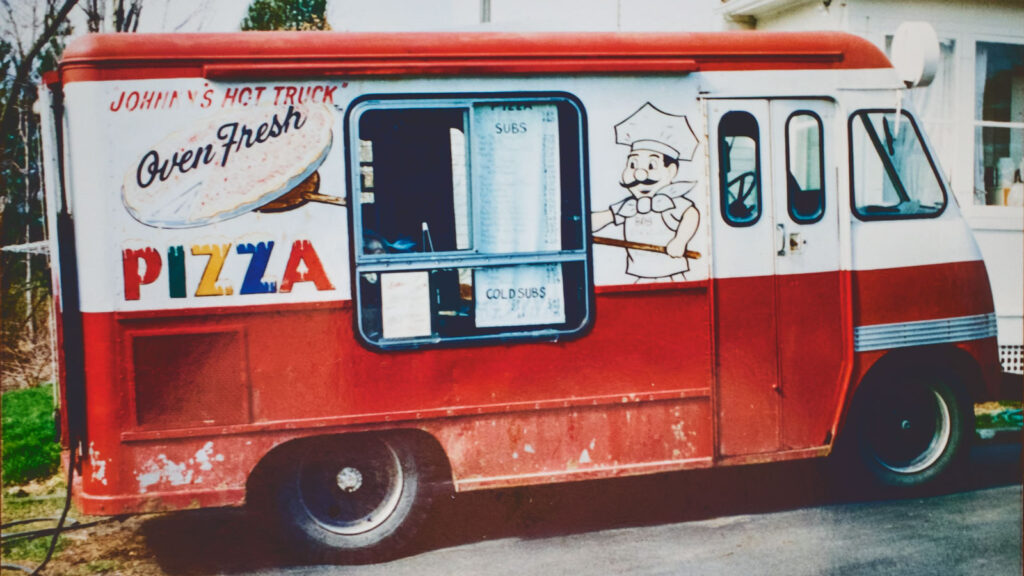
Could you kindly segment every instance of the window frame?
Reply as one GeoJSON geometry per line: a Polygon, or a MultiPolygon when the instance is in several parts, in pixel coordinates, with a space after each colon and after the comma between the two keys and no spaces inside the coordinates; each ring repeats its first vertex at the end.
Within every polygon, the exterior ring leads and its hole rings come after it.
{"type": "Polygon", "coordinates": [[[759,123],[756,115],[748,110],[730,110],[719,116],[717,130],[718,168],[719,181],[720,213],[722,218],[729,226],[740,228],[755,226],[760,219],[764,211],[762,190],[763,186],[763,175],[761,159],[761,147],[762,137],[759,123]],[[738,221],[729,216],[728,188],[727,175],[724,169],[723,159],[728,156],[724,148],[724,138],[722,134],[722,124],[726,117],[733,114],[745,114],[751,118],[757,131],[755,139],[754,137],[756,188],[756,214],[751,220],[738,221]]]}
{"type": "MultiPolygon", "coordinates": [[[[847,125],[848,131],[848,148],[850,203],[851,211],[857,219],[865,222],[895,220],[933,219],[942,216],[949,204],[950,191],[936,164],[928,142],[924,137],[913,114],[906,109],[886,108],[864,108],[855,110],[849,114],[847,125]],[[905,116],[914,130],[916,136],[942,194],[942,206],[936,211],[931,213],[909,214],[894,214],[890,213],[868,214],[863,213],[857,206],[857,187],[855,173],[853,130],[854,121],[864,114],[880,113],[885,114],[897,112],[905,116]]],[[[888,177],[889,168],[896,169],[885,163],[885,159],[879,156],[882,162],[888,177]]],[[[903,188],[902,179],[899,187],[903,188]]]]}
{"type": "Polygon", "coordinates": [[[826,184],[824,151],[825,143],[824,123],[821,118],[816,112],[806,109],[800,109],[794,111],[788,116],[784,126],[785,136],[785,168],[787,172],[787,211],[792,222],[801,225],[807,225],[816,223],[822,220],[827,209],[827,196],[825,190],[826,184]],[[797,215],[794,209],[794,203],[788,185],[788,179],[790,167],[791,147],[789,127],[792,119],[798,115],[811,116],[817,123],[819,138],[818,154],[820,187],[818,194],[820,208],[815,216],[809,218],[797,215]]]}
{"type": "MultiPolygon", "coordinates": [[[[1013,131],[1018,130],[1024,132],[1024,122],[992,120],[985,120],[983,110],[978,108],[979,97],[976,84],[972,89],[973,99],[969,125],[971,143],[970,183],[969,188],[972,192],[971,197],[964,203],[969,205],[971,210],[995,210],[1000,211],[1004,214],[1011,213],[1019,213],[1017,206],[1009,206],[1002,204],[991,204],[987,203],[988,189],[984,188],[984,180],[981,184],[986,194],[986,204],[975,203],[974,192],[978,191],[978,183],[976,177],[979,164],[984,163],[984,158],[978,158],[976,154],[979,144],[979,138],[983,142],[985,129],[1004,129],[1013,131]]],[[[971,68],[973,75],[969,80],[974,83],[977,77],[978,52],[980,44],[1014,46],[1024,50],[1024,42],[1020,38],[1012,37],[977,36],[969,40],[972,49],[971,58],[971,68]]],[[[988,78],[986,73],[986,86],[988,78]]]]}
{"type": "MultiPolygon", "coordinates": [[[[351,102],[344,114],[344,143],[348,147],[345,156],[348,232],[354,331],[361,344],[374,351],[413,349],[425,347],[439,348],[514,341],[556,341],[582,336],[592,327],[595,294],[590,233],[590,204],[587,141],[587,114],[582,102],[574,95],[564,92],[541,92],[455,93],[378,93],[362,95],[351,102]],[[404,254],[364,254],[363,247],[362,205],[359,200],[362,187],[359,142],[359,121],[363,113],[370,110],[465,109],[466,183],[470,200],[469,223],[474,240],[478,213],[475,200],[472,152],[472,110],[474,106],[491,103],[528,103],[563,103],[575,111],[577,154],[572,158],[563,157],[564,143],[559,144],[559,160],[563,169],[567,164],[577,166],[575,190],[567,192],[560,182],[561,204],[566,205],[567,194],[580,195],[573,201],[580,211],[578,215],[561,215],[561,226],[564,246],[567,223],[572,222],[579,237],[579,247],[566,250],[495,253],[480,253],[474,242],[468,249],[439,252],[420,252],[404,254]],[[563,275],[563,291],[566,299],[573,297],[573,291],[580,292],[582,313],[578,323],[567,317],[565,324],[532,326],[507,326],[500,329],[478,328],[474,334],[458,336],[431,335],[419,337],[389,339],[368,337],[363,330],[363,296],[360,285],[361,275],[369,273],[432,271],[464,268],[476,270],[529,265],[560,265],[563,275]],[[566,274],[570,263],[579,263],[583,274],[566,274]],[[577,277],[580,283],[570,284],[570,277],[577,277]]],[[[564,302],[566,312],[573,306],[564,302]]]]}

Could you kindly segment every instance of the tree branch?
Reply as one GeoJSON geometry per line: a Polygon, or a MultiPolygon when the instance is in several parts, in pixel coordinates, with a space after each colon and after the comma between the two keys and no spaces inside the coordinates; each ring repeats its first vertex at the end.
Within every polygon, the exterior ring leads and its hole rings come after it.
{"type": "Polygon", "coordinates": [[[16,69],[16,73],[9,92],[0,117],[0,133],[5,134],[10,133],[11,123],[15,117],[12,113],[12,102],[16,100],[23,89],[23,85],[29,77],[35,59],[54,35],[79,0],[65,0],[62,7],[46,25],[43,31],[31,48],[24,56],[16,69]]]}

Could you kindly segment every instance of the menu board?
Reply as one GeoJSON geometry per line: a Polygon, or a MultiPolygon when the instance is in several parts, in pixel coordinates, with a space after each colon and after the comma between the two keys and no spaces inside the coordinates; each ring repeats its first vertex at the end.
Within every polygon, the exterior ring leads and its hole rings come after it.
{"type": "MultiPolygon", "coordinates": [[[[474,209],[476,213],[474,233],[475,245],[480,253],[490,254],[557,251],[561,249],[561,204],[558,117],[557,107],[553,104],[501,103],[476,106],[473,111],[472,142],[474,209]]],[[[476,270],[475,276],[475,317],[477,327],[518,326],[563,323],[565,319],[561,265],[529,265],[476,270]]]]}
{"type": "Polygon", "coordinates": [[[380,274],[381,286],[382,326],[383,338],[388,339],[428,336],[431,334],[431,320],[429,290],[429,271],[418,271],[417,272],[385,273],[380,274]]]}
{"type": "Polygon", "coordinates": [[[479,105],[473,109],[472,146],[474,206],[476,213],[475,246],[482,253],[502,253],[559,250],[561,243],[561,197],[557,107],[552,104],[507,104],[479,105]]]}

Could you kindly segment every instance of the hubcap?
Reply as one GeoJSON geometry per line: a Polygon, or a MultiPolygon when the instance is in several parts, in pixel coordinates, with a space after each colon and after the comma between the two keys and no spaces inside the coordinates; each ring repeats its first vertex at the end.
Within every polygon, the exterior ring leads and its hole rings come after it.
{"type": "Polygon", "coordinates": [[[339,488],[346,492],[354,492],[359,489],[362,485],[363,480],[362,475],[357,469],[350,467],[345,467],[337,475],[336,480],[339,488]]]}
{"type": "Polygon", "coordinates": [[[325,529],[340,535],[357,535],[373,530],[385,522],[396,510],[405,485],[405,478],[398,455],[386,441],[373,438],[362,438],[357,441],[348,439],[338,441],[335,445],[319,450],[311,450],[298,468],[296,479],[300,501],[308,516],[325,529]]]}
{"type": "Polygon", "coordinates": [[[899,474],[913,474],[929,468],[942,456],[949,444],[952,427],[949,407],[943,396],[931,386],[912,384],[878,393],[874,398],[873,413],[863,433],[874,458],[881,466],[899,474]]]}

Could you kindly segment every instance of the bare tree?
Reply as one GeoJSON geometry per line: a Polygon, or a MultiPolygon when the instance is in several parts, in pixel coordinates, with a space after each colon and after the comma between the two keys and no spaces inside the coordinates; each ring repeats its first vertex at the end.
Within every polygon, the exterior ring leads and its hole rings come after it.
{"type": "MultiPolygon", "coordinates": [[[[33,112],[39,71],[53,68],[62,46],[57,39],[71,32],[66,18],[78,0],[48,0],[29,4],[0,0],[3,34],[0,38],[0,62],[3,72],[0,82],[0,219],[0,244],[22,246],[44,239],[41,179],[38,154],[39,131],[37,118],[33,112]]],[[[0,364],[3,387],[33,385],[49,373],[48,344],[49,331],[41,328],[49,321],[50,286],[46,258],[42,253],[6,251],[0,252],[0,336],[0,364]]]]}
{"type": "Polygon", "coordinates": [[[86,16],[87,28],[90,33],[95,33],[102,32],[105,18],[105,11],[106,4],[105,0],[85,0],[80,6],[86,16]]]}
{"type": "Polygon", "coordinates": [[[142,5],[142,0],[131,0],[127,12],[125,9],[125,0],[115,0],[114,17],[114,29],[118,32],[133,32],[137,31],[142,5]]]}
{"type": "MultiPolygon", "coordinates": [[[[36,59],[66,21],[68,15],[79,0],[65,0],[56,12],[51,11],[56,3],[52,0],[48,0],[48,6],[47,13],[44,18],[44,28],[27,51],[21,51],[19,45],[20,59],[15,66],[15,72],[7,98],[3,105],[3,111],[0,117],[0,132],[5,135],[10,134],[15,127],[17,120],[12,114],[12,103],[20,99],[21,94],[25,91],[34,89],[34,85],[28,82],[29,77],[36,59]]],[[[15,22],[14,11],[10,4],[9,0],[2,0],[13,25],[17,26],[15,22]]],[[[18,30],[14,30],[19,37],[17,41],[20,46],[22,41],[18,30]]]]}

